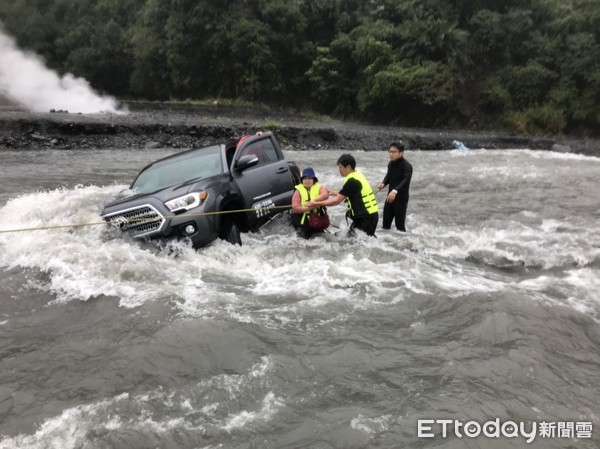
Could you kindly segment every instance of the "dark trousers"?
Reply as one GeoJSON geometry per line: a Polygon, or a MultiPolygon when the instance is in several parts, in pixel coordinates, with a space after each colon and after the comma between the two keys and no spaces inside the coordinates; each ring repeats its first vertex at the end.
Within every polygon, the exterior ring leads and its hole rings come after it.
{"type": "Polygon", "coordinates": [[[292,226],[296,229],[298,236],[305,239],[309,239],[315,235],[323,234],[326,230],[315,230],[308,227],[308,218],[306,219],[304,224],[301,224],[301,220],[302,214],[296,214],[292,213],[291,222],[292,226]]]}
{"type": "Polygon", "coordinates": [[[306,239],[310,239],[311,237],[325,233],[325,230],[319,230],[311,229],[306,226],[301,226],[297,228],[297,235],[302,238],[306,239]]]}
{"type": "Polygon", "coordinates": [[[397,199],[392,202],[385,202],[383,213],[383,223],[382,225],[383,229],[390,229],[393,220],[395,220],[395,225],[397,229],[406,233],[405,222],[407,210],[408,200],[401,200],[397,199]]]}
{"type": "Polygon", "coordinates": [[[371,214],[359,217],[350,217],[352,220],[351,228],[350,226],[351,231],[355,229],[359,229],[363,231],[370,236],[375,236],[375,232],[376,230],[379,217],[378,213],[371,214]]]}

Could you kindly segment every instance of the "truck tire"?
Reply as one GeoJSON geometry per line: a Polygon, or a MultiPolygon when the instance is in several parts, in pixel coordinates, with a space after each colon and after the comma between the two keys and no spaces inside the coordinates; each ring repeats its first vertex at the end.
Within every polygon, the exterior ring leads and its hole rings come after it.
{"type": "Polygon", "coordinates": [[[237,224],[234,220],[230,219],[225,219],[222,224],[222,226],[220,234],[220,238],[234,245],[242,245],[241,236],[239,228],[237,224]]]}

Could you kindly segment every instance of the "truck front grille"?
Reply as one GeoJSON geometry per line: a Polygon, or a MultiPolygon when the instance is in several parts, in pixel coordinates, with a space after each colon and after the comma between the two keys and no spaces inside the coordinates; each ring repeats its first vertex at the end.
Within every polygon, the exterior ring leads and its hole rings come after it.
{"type": "Polygon", "coordinates": [[[148,204],[104,215],[103,218],[106,222],[119,228],[120,230],[129,232],[133,237],[143,237],[160,231],[166,219],[152,206],[148,204]]]}

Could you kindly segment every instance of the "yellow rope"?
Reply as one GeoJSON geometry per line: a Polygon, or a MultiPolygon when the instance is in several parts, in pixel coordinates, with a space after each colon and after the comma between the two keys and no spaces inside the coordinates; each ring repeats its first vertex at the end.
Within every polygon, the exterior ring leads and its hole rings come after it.
{"type": "MultiPolygon", "coordinates": [[[[31,231],[55,229],[68,228],[75,228],[89,226],[112,224],[118,223],[118,221],[104,221],[100,222],[95,222],[75,224],[58,225],[38,227],[10,229],[0,230],[0,234],[5,233],[11,233],[31,231]]],[[[285,205],[283,206],[275,206],[256,208],[232,210],[227,210],[185,215],[186,218],[203,216],[227,214],[234,213],[249,212],[269,210],[276,209],[291,208],[291,205],[285,205]]],[[[128,220],[129,223],[136,222],[140,223],[158,221],[163,219],[151,218],[141,218],[139,219],[132,219],[128,220]]],[[[173,216],[165,216],[164,219],[171,219],[181,217],[181,215],[177,215],[173,216]]]]}

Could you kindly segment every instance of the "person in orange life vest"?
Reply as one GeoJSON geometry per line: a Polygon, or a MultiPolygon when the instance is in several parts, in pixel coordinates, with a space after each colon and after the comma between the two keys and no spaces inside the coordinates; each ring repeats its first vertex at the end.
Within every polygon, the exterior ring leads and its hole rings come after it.
{"type": "MultiPolygon", "coordinates": [[[[246,147],[243,151],[242,156],[253,154],[259,159],[259,164],[262,164],[265,160],[263,151],[260,145],[253,145],[250,147],[246,147]]],[[[236,151],[239,149],[243,142],[249,138],[254,136],[254,135],[243,135],[238,141],[236,145],[236,151]]],[[[263,136],[263,131],[258,131],[255,136],[263,136]]]]}
{"type": "Polygon", "coordinates": [[[292,224],[297,231],[300,237],[309,238],[318,233],[324,232],[324,229],[317,230],[309,228],[309,216],[311,209],[317,212],[327,212],[323,211],[316,211],[314,207],[311,208],[306,205],[311,199],[323,200],[329,197],[329,192],[327,188],[319,184],[314,169],[310,167],[306,167],[301,174],[301,183],[295,186],[295,191],[292,197],[292,224]]]}
{"type": "MultiPolygon", "coordinates": [[[[236,145],[236,151],[244,141],[253,136],[253,135],[243,135],[238,141],[236,145]]],[[[263,132],[262,131],[258,131],[255,135],[258,136],[262,136],[263,134],[263,132]]]]}

